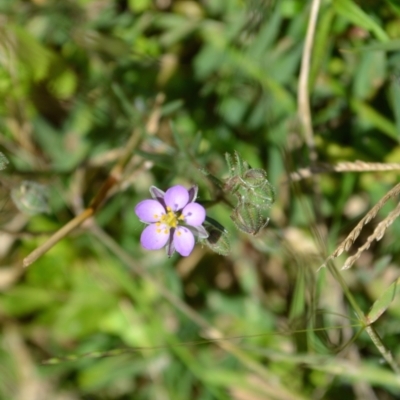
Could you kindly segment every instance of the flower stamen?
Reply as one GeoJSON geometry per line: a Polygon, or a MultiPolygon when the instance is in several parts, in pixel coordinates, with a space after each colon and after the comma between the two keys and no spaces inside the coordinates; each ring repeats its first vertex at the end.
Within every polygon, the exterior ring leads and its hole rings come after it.
{"type": "Polygon", "coordinates": [[[165,224],[169,226],[171,228],[176,228],[178,224],[178,218],[171,208],[167,206],[166,209],[167,210],[167,214],[162,215],[160,221],[165,224]]]}

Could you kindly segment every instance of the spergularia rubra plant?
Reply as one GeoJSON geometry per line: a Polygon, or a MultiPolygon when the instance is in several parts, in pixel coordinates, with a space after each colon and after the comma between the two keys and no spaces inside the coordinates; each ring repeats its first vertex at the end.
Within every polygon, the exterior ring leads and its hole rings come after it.
{"type": "MultiPolygon", "coordinates": [[[[173,254],[175,250],[182,256],[188,256],[192,251],[197,237],[200,243],[205,245],[218,254],[225,255],[230,253],[229,233],[218,221],[206,215],[205,208],[200,204],[195,202],[197,195],[197,185],[188,190],[182,186],[176,185],[164,192],[154,186],[150,188],[152,199],[142,201],[136,206],[135,211],[140,220],[148,225],[141,234],[141,243],[144,248],[151,250],[156,250],[166,246],[168,257],[173,254]]],[[[201,170],[224,195],[236,198],[236,203],[232,208],[231,218],[238,229],[253,236],[257,234],[269,223],[268,212],[274,201],[275,195],[274,189],[268,180],[266,172],[261,169],[254,169],[235,152],[233,155],[226,153],[226,159],[229,170],[229,176],[222,181],[205,170],[201,170]]]]}
{"type": "Polygon", "coordinates": [[[188,190],[179,184],[168,189],[165,193],[159,189],[153,186],[150,189],[152,199],[141,201],[135,208],[135,212],[141,221],[148,225],[141,234],[141,243],[144,248],[150,250],[155,250],[160,249],[166,246],[168,256],[171,256],[175,250],[182,256],[188,256],[193,250],[195,243],[195,237],[203,239],[208,237],[208,233],[202,225],[205,220],[206,212],[203,206],[195,202],[197,195],[198,188],[195,186],[188,190]]]}

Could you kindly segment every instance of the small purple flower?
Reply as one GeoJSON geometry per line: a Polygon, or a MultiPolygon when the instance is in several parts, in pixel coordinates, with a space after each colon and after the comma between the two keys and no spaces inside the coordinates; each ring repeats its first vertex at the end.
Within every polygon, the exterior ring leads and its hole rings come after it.
{"type": "Polygon", "coordinates": [[[140,241],[143,247],[149,250],[156,250],[166,246],[168,256],[171,256],[175,250],[182,256],[188,256],[193,250],[195,243],[195,235],[201,239],[208,237],[208,233],[202,225],[206,216],[206,212],[203,206],[194,202],[197,196],[198,187],[194,186],[188,190],[179,184],[168,189],[165,193],[159,189],[153,186],[149,189],[153,199],[141,201],[135,208],[135,212],[141,221],[149,225],[143,230],[140,241]]]}

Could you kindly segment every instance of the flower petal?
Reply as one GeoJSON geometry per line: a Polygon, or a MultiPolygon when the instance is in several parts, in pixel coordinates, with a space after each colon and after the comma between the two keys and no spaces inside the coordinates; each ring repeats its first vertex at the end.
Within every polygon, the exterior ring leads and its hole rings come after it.
{"type": "Polygon", "coordinates": [[[180,185],[176,185],[168,189],[165,194],[164,199],[166,206],[169,206],[173,211],[177,211],[181,209],[186,206],[189,200],[189,195],[188,190],[184,187],[180,185]]]}
{"type": "Polygon", "coordinates": [[[204,207],[197,203],[190,203],[184,207],[182,211],[182,214],[184,218],[185,223],[189,224],[187,225],[197,226],[201,225],[204,221],[206,216],[206,212],[204,208],[204,207]]]}
{"type": "Polygon", "coordinates": [[[180,226],[176,228],[173,238],[175,248],[178,253],[183,256],[188,256],[192,251],[194,247],[195,241],[194,237],[191,231],[186,227],[180,226]]]}
{"type": "Polygon", "coordinates": [[[166,212],[163,206],[156,200],[144,200],[137,204],[135,208],[135,212],[141,221],[147,223],[151,223],[160,221],[162,214],[163,216],[166,212]]]}
{"type": "Polygon", "coordinates": [[[151,224],[145,228],[142,233],[140,239],[142,246],[146,249],[151,250],[155,250],[160,249],[165,246],[168,241],[170,237],[170,230],[168,226],[164,224],[151,224]]]}
{"type": "Polygon", "coordinates": [[[196,200],[198,191],[198,187],[195,185],[188,190],[189,196],[189,203],[194,202],[196,200]]]}

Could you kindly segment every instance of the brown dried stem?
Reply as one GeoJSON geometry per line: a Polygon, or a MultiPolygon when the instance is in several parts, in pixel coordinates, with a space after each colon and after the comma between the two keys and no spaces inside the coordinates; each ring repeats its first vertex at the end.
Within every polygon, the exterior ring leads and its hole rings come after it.
{"type": "Polygon", "coordinates": [[[357,259],[361,256],[362,252],[368,249],[374,240],[379,241],[383,236],[386,230],[394,221],[400,214],[400,202],[395,209],[382,221],[378,224],[374,231],[372,235],[369,236],[367,240],[357,251],[354,255],[348,258],[343,265],[342,269],[347,269],[351,267],[357,259]]]}
{"type": "MultiPolygon", "coordinates": [[[[111,188],[120,181],[121,174],[125,163],[130,159],[124,156],[111,171],[108,177],[90,203],[89,207],[84,210],[56,232],[44,243],[31,252],[23,261],[23,266],[27,267],[37,260],[41,256],[49,250],[59,241],[80,225],[86,220],[93,215],[101,205],[111,188]]],[[[131,154],[136,145],[140,135],[140,131],[136,130],[132,136],[136,139],[133,144],[132,141],[130,147],[127,147],[127,153],[131,154]]]]}
{"type": "MultiPolygon", "coordinates": [[[[133,151],[137,147],[142,136],[141,128],[135,129],[126,145],[123,153],[119,160],[110,172],[108,177],[98,191],[91,201],[88,207],[51,236],[48,240],[33,251],[23,260],[23,266],[27,267],[30,265],[49,250],[59,241],[80,225],[97,211],[105,200],[111,189],[120,183],[124,169],[131,158],[133,151]]],[[[155,119],[154,115],[160,118],[159,108],[163,99],[157,98],[154,110],[149,117],[149,121],[151,121],[151,133],[154,133],[155,119]]]]}
{"type": "Polygon", "coordinates": [[[319,0],[313,0],[312,2],[308,26],[301,63],[301,67],[299,79],[298,94],[298,112],[306,142],[309,148],[311,162],[314,163],[317,159],[317,154],[315,149],[314,134],[312,124],[311,112],[309,98],[309,77],[311,58],[316,25],[321,1],[319,0]]]}
{"type": "MultiPolygon", "coordinates": [[[[309,94],[309,81],[311,58],[317,21],[321,0],[312,0],[310,13],[304,47],[302,55],[298,88],[298,116],[300,120],[302,131],[309,150],[310,163],[313,167],[317,160],[317,153],[315,145],[309,94]]],[[[320,186],[316,178],[314,179],[313,186],[314,195],[313,198],[314,208],[317,221],[322,221],[322,216],[320,206],[322,202],[320,186]]]]}
{"type": "MultiPolygon", "coordinates": [[[[400,182],[386,194],[365,216],[350,233],[340,244],[335,250],[327,259],[323,265],[324,267],[328,261],[337,257],[343,253],[343,251],[348,251],[361,232],[364,226],[370,222],[376,215],[379,210],[387,203],[387,201],[396,196],[400,193],[400,182]]],[[[397,218],[396,213],[397,207],[382,223],[386,220],[386,223],[390,221],[391,218],[397,218]]],[[[377,233],[375,237],[379,237],[378,232],[381,232],[383,234],[386,228],[381,227],[377,233]]],[[[378,226],[376,229],[378,229],[379,225],[378,226]]],[[[394,221],[389,222],[391,223],[394,221]]]]}
{"type": "Polygon", "coordinates": [[[290,174],[290,181],[299,181],[310,177],[317,174],[328,172],[372,172],[385,171],[400,170],[400,163],[377,163],[365,162],[358,160],[354,162],[341,162],[333,165],[327,164],[318,164],[308,168],[301,169],[290,174]]]}

